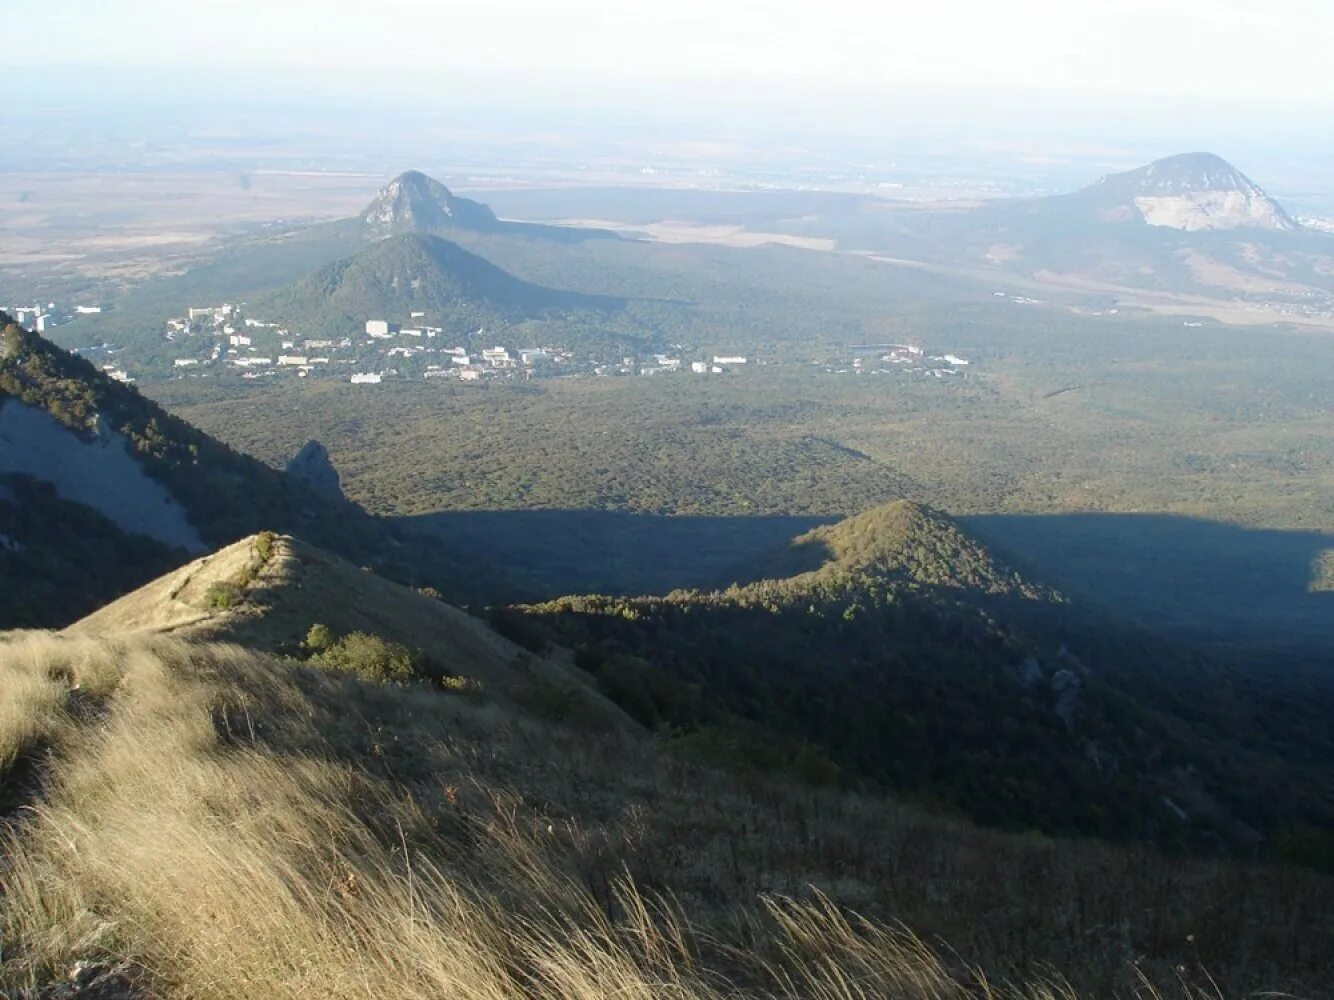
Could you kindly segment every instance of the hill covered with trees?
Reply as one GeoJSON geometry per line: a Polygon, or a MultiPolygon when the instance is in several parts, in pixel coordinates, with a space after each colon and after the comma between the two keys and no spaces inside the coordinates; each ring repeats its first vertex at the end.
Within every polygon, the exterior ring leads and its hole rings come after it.
{"type": "Polygon", "coordinates": [[[445,326],[452,333],[470,333],[478,328],[579,311],[607,311],[619,308],[619,300],[557,290],[526,282],[450,241],[429,233],[408,232],[388,237],[347,258],[328,265],[289,286],[257,299],[252,309],[306,331],[343,335],[361,331],[367,318],[407,323],[413,312],[425,312],[427,321],[445,326]]]}
{"type": "Polygon", "coordinates": [[[676,591],[660,597],[569,597],[506,611],[501,623],[536,644],[549,639],[576,649],[576,659],[633,717],[717,759],[734,759],[841,785],[886,788],[990,826],[1152,841],[1168,847],[1205,851],[1281,853],[1293,831],[1330,822],[1334,791],[1324,766],[1334,755],[1314,704],[1302,708],[1295,689],[1227,669],[1069,606],[1061,594],[1007,567],[949,519],[916,503],[897,502],[808,533],[760,564],[759,580],[714,591],[676,591]],[[1269,727],[1282,717],[1302,752],[1274,741],[1269,727]],[[1217,688],[1248,691],[1245,708],[1217,688]]]}
{"type": "MultiPolygon", "coordinates": [[[[360,563],[377,567],[389,576],[415,584],[430,584],[462,601],[484,594],[489,576],[472,562],[465,594],[460,590],[461,566],[438,542],[382,523],[353,503],[319,495],[303,482],[229,448],[124,385],[104,375],[90,363],[0,316],[0,408],[16,404],[49,414],[72,439],[102,442],[102,448],[124,447],[135,468],[163,489],[210,548],[263,529],[299,532],[360,563]]],[[[90,574],[78,586],[60,586],[60,600],[17,603],[5,603],[0,625],[63,625],[162,569],[167,560],[187,557],[136,534],[127,539],[116,538],[115,525],[86,508],[76,513],[69,503],[44,504],[41,477],[30,477],[24,485],[11,484],[0,498],[0,513],[18,532],[0,562],[8,589],[20,590],[28,579],[66,581],[86,567],[90,574]],[[105,552],[132,550],[133,555],[105,571],[87,560],[99,544],[105,552]]],[[[60,498],[62,469],[54,468],[47,486],[60,498]]]]}

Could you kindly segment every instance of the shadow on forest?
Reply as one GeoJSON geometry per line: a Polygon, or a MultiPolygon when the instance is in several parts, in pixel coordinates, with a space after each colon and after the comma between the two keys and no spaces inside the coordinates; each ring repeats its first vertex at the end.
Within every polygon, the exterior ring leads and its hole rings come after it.
{"type": "Polygon", "coordinates": [[[522,585],[532,600],[581,593],[620,595],[662,594],[678,588],[710,588],[772,576],[761,569],[772,565],[769,557],[782,558],[785,572],[795,573],[817,568],[825,555],[814,546],[787,549],[794,537],[835,518],[783,516],[726,517],[661,515],[591,510],[493,510],[485,511],[450,511],[399,519],[417,529],[427,529],[456,553],[495,565],[522,585]]]}
{"type": "MultiPolygon", "coordinates": [[[[1056,586],[1089,610],[1100,608],[1152,630],[1194,642],[1241,643],[1256,649],[1326,651],[1334,644],[1334,588],[1334,567],[1334,537],[1320,533],[1255,529],[1177,515],[1080,513],[1051,515],[988,515],[960,518],[962,525],[1035,580],[1056,586]]],[[[661,595],[678,588],[710,589],[815,570],[827,555],[820,546],[793,546],[793,538],[834,518],[784,516],[726,517],[661,515],[593,510],[490,510],[442,512],[401,519],[415,528],[426,528],[458,555],[499,569],[521,586],[526,600],[541,600],[570,594],[661,595]]]]}
{"type": "Polygon", "coordinates": [[[990,515],[961,518],[963,524],[996,551],[1075,598],[1090,601],[1128,617],[1142,625],[1192,639],[1279,649],[1328,649],[1334,637],[1334,547],[1334,536],[1315,532],[1256,529],[1178,515],[1081,513],[1048,515],[990,515]]]}

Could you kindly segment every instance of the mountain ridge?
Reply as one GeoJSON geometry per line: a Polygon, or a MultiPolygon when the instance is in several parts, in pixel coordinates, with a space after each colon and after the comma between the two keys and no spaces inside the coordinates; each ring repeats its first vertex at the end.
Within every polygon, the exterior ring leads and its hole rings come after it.
{"type": "MultiPolygon", "coordinates": [[[[271,529],[302,535],[395,578],[433,585],[465,604],[493,585],[502,593],[509,586],[472,560],[467,575],[461,565],[438,541],[383,523],[352,502],[315,491],[309,484],[234,450],[173,415],[131,387],[111,379],[85,359],[64,350],[0,314],[0,414],[23,414],[22,429],[37,421],[47,431],[47,446],[40,450],[1,443],[8,461],[0,467],[51,485],[62,500],[99,513],[102,535],[111,524],[129,537],[139,537],[143,528],[124,518],[116,525],[117,508],[98,502],[97,491],[114,493],[112,482],[88,483],[82,448],[91,448],[100,456],[121,456],[114,471],[127,504],[142,503],[148,496],[178,512],[191,533],[164,536],[169,547],[187,539],[191,544],[174,549],[177,562],[189,557],[189,552],[220,546],[260,530],[271,529]],[[66,461],[31,464],[58,445],[68,445],[74,454],[66,461]]],[[[45,550],[28,552],[24,562],[2,561],[6,572],[29,572],[34,561],[56,567],[78,562],[69,550],[82,544],[80,538],[42,529],[45,550]]],[[[23,624],[63,625],[90,609],[73,604],[46,608],[46,616],[23,624]]],[[[145,554],[145,569],[161,571],[163,536],[145,554]]],[[[96,592],[101,603],[115,597],[124,580],[106,573],[107,589],[96,592]]],[[[10,488],[6,509],[38,494],[27,488],[19,494],[10,488]]],[[[0,627],[19,623],[5,618],[14,606],[0,606],[0,627]]],[[[19,510],[7,516],[20,523],[37,515],[19,510]]],[[[93,522],[81,516],[78,523],[92,530],[93,522]]]]}
{"type": "Polygon", "coordinates": [[[249,649],[281,653],[301,650],[313,626],[323,625],[338,635],[361,633],[425,651],[431,675],[479,682],[491,692],[519,692],[526,685],[554,686],[585,702],[585,707],[616,728],[631,728],[628,718],[592,690],[585,677],[561,661],[558,649],[541,656],[529,654],[479,619],[454,606],[349,563],[341,557],[289,535],[260,532],[213,551],[163,575],[105,605],[63,630],[69,636],[137,637],[160,635],[202,643],[235,643],[249,649]]]}

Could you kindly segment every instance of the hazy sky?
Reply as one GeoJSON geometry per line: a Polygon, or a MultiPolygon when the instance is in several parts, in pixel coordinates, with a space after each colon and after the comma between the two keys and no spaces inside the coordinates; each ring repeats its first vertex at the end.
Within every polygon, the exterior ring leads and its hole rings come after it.
{"type": "Polygon", "coordinates": [[[1333,0],[914,0],[910,3],[840,0],[378,0],[0,0],[8,63],[28,66],[276,68],[358,76],[366,86],[389,86],[397,79],[486,79],[507,89],[600,94],[605,101],[631,101],[636,93],[747,96],[855,97],[865,99],[911,91],[1240,100],[1251,105],[1334,106],[1329,61],[1334,50],[1333,0]]]}
{"type": "Polygon", "coordinates": [[[137,115],[119,134],[178,147],[184,121],[192,133],[258,130],[263,108],[272,140],[314,150],[313,136],[400,157],[408,140],[461,155],[468,135],[499,164],[516,138],[568,152],[571,143],[656,155],[656,140],[739,143],[746,159],[818,156],[847,163],[945,154],[988,164],[1014,163],[1036,182],[1067,186],[1171,152],[1210,149],[1291,190],[1328,189],[1334,157],[1334,0],[781,0],[0,0],[7,66],[0,88],[0,127],[59,157],[61,148],[137,115]],[[423,130],[427,115],[446,136],[431,146],[423,130]]]}

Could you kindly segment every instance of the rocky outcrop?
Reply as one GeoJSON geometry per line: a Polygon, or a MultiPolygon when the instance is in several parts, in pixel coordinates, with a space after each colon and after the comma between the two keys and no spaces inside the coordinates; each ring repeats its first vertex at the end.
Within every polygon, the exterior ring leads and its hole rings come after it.
{"type": "Polygon", "coordinates": [[[1261,187],[1222,158],[1210,153],[1189,153],[1163,158],[1138,169],[1105,177],[1083,193],[1101,203],[1099,217],[1106,221],[1129,221],[1137,219],[1149,225],[1194,232],[1203,230],[1262,229],[1291,232],[1302,228],[1261,187]]]}
{"type": "Polygon", "coordinates": [[[305,483],[315,492],[326,499],[339,500],[344,499],[339,474],[331,462],[327,449],[318,440],[310,440],[286,466],[286,474],[305,483]]]}
{"type": "Polygon", "coordinates": [[[1074,730],[1076,713],[1080,705],[1083,685],[1081,677],[1071,669],[1060,669],[1053,674],[1051,680],[1051,690],[1053,698],[1053,710],[1070,732],[1074,730]]]}
{"type": "Polygon", "coordinates": [[[497,227],[497,219],[488,207],[478,202],[456,196],[442,184],[418,171],[408,171],[389,182],[363,212],[361,218],[370,237],[381,238],[408,232],[431,232],[452,228],[487,230],[497,227]]]}
{"type": "Polygon", "coordinates": [[[80,961],[73,966],[64,982],[50,984],[35,994],[36,1000],[134,1000],[147,995],[138,988],[138,982],[143,978],[141,970],[126,962],[111,964],[80,961]]]}

